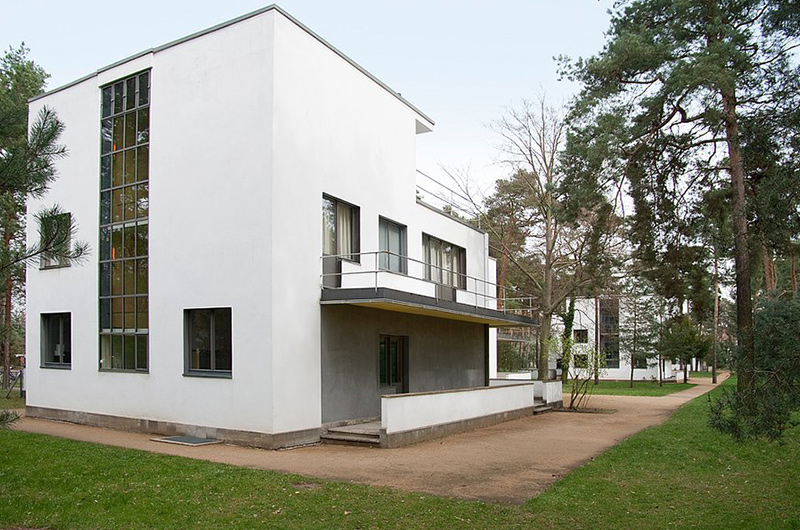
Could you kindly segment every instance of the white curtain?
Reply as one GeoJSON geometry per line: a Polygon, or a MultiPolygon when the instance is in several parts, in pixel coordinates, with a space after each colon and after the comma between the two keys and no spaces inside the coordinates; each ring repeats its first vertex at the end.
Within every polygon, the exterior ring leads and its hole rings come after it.
{"type": "Polygon", "coordinates": [[[337,203],[336,218],[337,254],[341,255],[345,255],[352,259],[352,253],[353,245],[352,236],[353,232],[352,219],[352,208],[341,203],[337,203]]]}

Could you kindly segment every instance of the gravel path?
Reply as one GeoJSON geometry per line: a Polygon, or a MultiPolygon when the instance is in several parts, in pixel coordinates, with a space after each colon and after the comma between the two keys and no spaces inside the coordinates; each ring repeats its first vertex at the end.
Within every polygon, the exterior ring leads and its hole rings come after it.
{"type": "Polygon", "coordinates": [[[617,410],[613,414],[595,413],[551,413],[523,418],[470,432],[396,449],[383,449],[328,445],[320,445],[280,451],[272,451],[225,445],[190,447],[154,442],[151,435],[118,431],[73,424],[28,418],[21,419],[16,429],[85,441],[207,460],[260,469],[288,472],[314,477],[383,486],[458,498],[515,503],[522,503],[541,492],[568,472],[642,429],[662,423],[683,403],[713,389],[710,379],[694,379],[698,386],[665,397],[592,396],[590,407],[617,410]]]}

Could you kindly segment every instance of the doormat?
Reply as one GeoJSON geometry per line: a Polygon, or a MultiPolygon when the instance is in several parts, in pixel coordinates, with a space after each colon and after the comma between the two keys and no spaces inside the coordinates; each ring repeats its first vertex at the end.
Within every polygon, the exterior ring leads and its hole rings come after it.
{"type": "Polygon", "coordinates": [[[171,437],[166,437],[151,439],[155,441],[190,446],[199,446],[217,444],[223,443],[219,440],[218,440],[188,436],[169,436],[171,437]]]}

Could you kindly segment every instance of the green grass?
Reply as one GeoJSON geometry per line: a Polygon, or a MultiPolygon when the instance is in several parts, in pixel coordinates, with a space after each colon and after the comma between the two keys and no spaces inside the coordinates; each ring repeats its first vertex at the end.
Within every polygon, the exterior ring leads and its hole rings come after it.
{"type": "Polygon", "coordinates": [[[800,528],[800,428],[791,429],[783,444],[760,442],[741,445],[707,427],[707,400],[703,396],[688,403],[662,426],[651,428],[621,443],[572,473],[538,497],[521,506],[464,501],[321,480],[103,446],[14,431],[0,433],[0,527],[97,528],[593,528],[800,528]]]}
{"type": "MultiPolygon", "coordinates": [[[[615,395],[638,396],[662,396],[667,395],[696,386],[695,384],[687,383],[666,383],[661,386],[656,382],[644,381],[634,381],[634,385],[631,389],[629,381],[600,381],[598,385],[589,383],[591,393],[595,395],[615,395]]],[[[571,380],[563,386],[563,394],[565,398],[569,396],[572,386],[573,381],[571,380]]]]}
{"type": "MultiPolygon", "coordinates": [[[[695,378],[706,378],[711,379],[713,374],[709,371],[690,371],[689,373],[689,377],[690,379],[695,378]]],[[[680,372],[680,377],[682,377],[682,372],[680,372]]]]}
{"type": "Polygon", "coordinates": [[[0,390],[0,410],[4,409],[7,410],[17,409],[21,409],[25,408],[25,398],[20,397],[18,391],[14,390],[11,394],[6,400],[5,395],[5,390],[0,390]]]}

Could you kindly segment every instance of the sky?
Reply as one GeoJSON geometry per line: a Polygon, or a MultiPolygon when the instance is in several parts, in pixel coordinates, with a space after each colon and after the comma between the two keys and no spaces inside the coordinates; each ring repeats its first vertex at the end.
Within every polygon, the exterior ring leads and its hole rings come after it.
{"type": "MultiPolygon", "coordinates": [[[[488,126],[525,98],[532,99],[543,93],[555,105],[566,104],[579,88],[573,82],[559,80],[555,56],[586,57],[597,53],[602,47],[613,0],[497,0],[493,2],[433,0],[405,0],[401,3],[378,0],[281,0],[277,4],[396,91],[436,122],[434,132],[418,136],[417,168],[442,181],[444,168],[468,173],[486,187],[509,172],[498,163],[498,137],[488,126]]],[[[30,49],[30,57],[52,75],[47,88],[59,87],[119,60],[266,6],[270,0],[139,0],[128,2],[101,0],[0,0],[0,47],[18,46],[23,40],[30,49]]]]}

